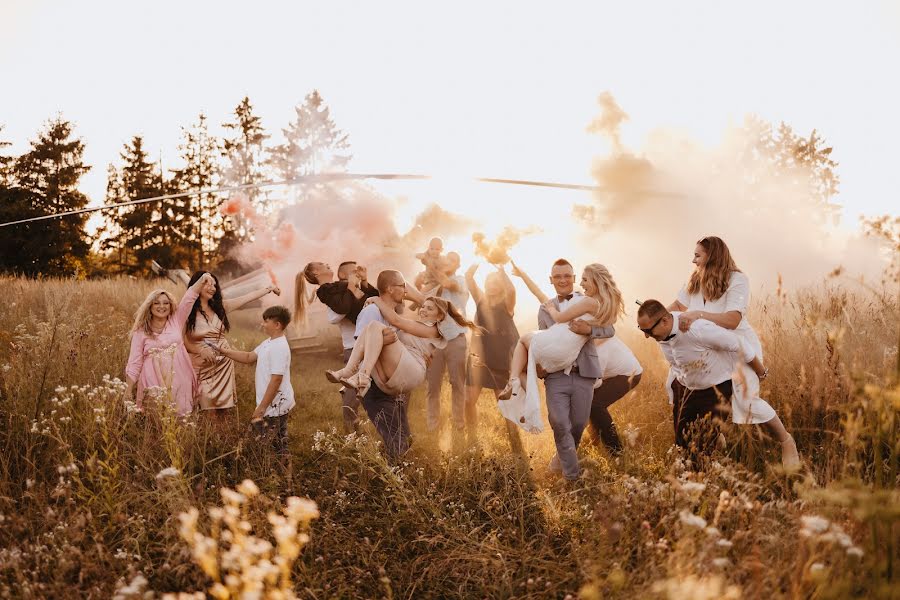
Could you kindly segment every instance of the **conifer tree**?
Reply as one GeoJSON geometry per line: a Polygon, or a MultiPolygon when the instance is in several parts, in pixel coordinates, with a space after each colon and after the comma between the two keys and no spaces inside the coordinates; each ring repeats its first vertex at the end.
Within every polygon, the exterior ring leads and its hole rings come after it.
{"type": "Polygon", "coordinates": [[[351,157],[349,153],[349,136],[338,128],[330,115],[330,111],[318,91],[314,91],[306,96],[303,103],[295,108],[296,117],[283,131],[286,142],[271,149],[270,163],[279,177],[285,179],[291,179],[308,174],[345,171],[351,157]]]}
{"type": "MultiPolygon", "coordinates": [[[[179,191],[197,191],[218,186],[219,174],[217,159],[220,153],[218,141],[209,133],[205,114],[201,111],[197,123],[188,128],[183,128],[183,140],[179,147],[180,154],[185,166],[174,171],[174,187],[179,191]]],[[[210,260],[210,255],[216,250],[218,241],[222,234],[222,218],[217,209],[219,202],[215,194],[193,194],[185,203],[185,217],[179,226],[192,250],[194,268],[205,268],[210,260]]]]}
{"type": "MultiPolygon", "coordinates": [[[[85,207],[89,199],[78,190],[80,178],[92,168],[83,163],[84,143],[78,138],[73,137],[73,125],[60,115],[48,121],[31,145],[30,150],[16,159],[12,167],[12,176],[16,185],[29,194],[32,207],[37,214],[56,214],[85,207]]],[[[89,249],[89,240],[85,231],[86,215],[74,215],[46,221],[45,235],[41,241],[47,251],[40,253],[40,261],[34,266],[39,272],[50,275],[70,275],[83,273],[89,249]]]]}

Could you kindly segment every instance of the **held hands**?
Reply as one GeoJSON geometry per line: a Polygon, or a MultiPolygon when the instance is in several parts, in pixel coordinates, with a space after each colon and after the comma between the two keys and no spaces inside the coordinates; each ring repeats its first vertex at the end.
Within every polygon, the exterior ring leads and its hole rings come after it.
{"type": "Polygon", "coordinates": [[[266,289],[267,293],[273,293],[277,296],[280,296],[281,292],[280,288],[277,286],[272,285],[274,286],[268,286],[266,289]]]}

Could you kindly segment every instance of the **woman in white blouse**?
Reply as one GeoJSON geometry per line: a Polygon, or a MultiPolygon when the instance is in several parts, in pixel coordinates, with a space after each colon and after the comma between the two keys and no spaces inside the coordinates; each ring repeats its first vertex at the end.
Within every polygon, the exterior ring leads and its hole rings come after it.
{"type": "MultiPolygon", "coordinates": [[[[682,331],[687,331],[695,320],[704,319],[724,328],[733,330],[754,348],[759,358],[763,356],[761,344],[755,332],[745,318],[749,306],[750,294],[748,277],[738,269],[725,242],[718,237],[710,236],[697,241],[693,261],[696,267],[688,282],[680,291],[677,299],[668,308],[675,311],[684,311],[679,318],[679,326],[682,331]]],[[[785,468],[792,469],[799,467],[799,458],[793,437],[788,433],[775,411],[766,401],[759,397],[760,379],[748,365],[742,363],[734,377],[734,393],[732,397],[732,421],[738,425],[761,424],[782,444],[782,462],[785,468]]]]}

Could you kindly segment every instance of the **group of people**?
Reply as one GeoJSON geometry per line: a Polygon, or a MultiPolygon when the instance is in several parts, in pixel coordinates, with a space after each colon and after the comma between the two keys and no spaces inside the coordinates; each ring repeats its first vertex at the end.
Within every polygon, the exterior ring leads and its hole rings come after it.
{"type": "MultiPolygon", "coordinates": [[[[345,367],[324,374],[340,388],[345,431],[357,430],[361,406],[375,427],[391,460],[402,456],[411,446],[407,412],[411,391],[426,385],[426,427],[433,432],[441,427],[441,385],[446,371],[451,389],[450,423],[455,431],[475,436],[478,398],[485,387],[494,391],[500,413],[512,424],[532,432],[544,429],[538,381],[544,381],[547,414],[557,449],[549,467],[571,480],[581,476],[577,448],[589,423],[592,443],[602,443],[613,456],[624,450],[608,408],[641,382],[642,367],[628,346],[615,335],[614,325],[624,313],[623,297],[607,267],[596,263],[585,266],[576,292],[574,266],[563,258],[552,263],[549,281],[555,292],[551,298],[512,261],[510,270],[540,302],[537,331],[520,336],[513,320],[517,291],[502,264],[486,276],[483,289],[475,282],[476,264],[459,276],[460,257],[452,251],[444,254],[441,239],[435,238],[420,256],[424,270],[411,285],[398,270],[382,270],[372,286],[366,268],[351,261],[340,263],[336,273],[324,262],[309,262],[296,277],[294,321],[305,322],[308,307],[317,297],[327,308],[329,321],[341,329],[345,367]],[[466,309],[470,296],[475,304],[474,320],[467,319],[466,309]]],[[[749,305],[749,280],[736,266],[723,240],[708,236],[695,245],[693,274],[671,304],[646,299],[638,309],[637,324],[646,337],[656,339],[670,367],[666,390],[673,407],[675,443],[693,455],[709,452],[720,437],[714,424],[728,412],[738,425],[762,424],[781,445],[783,465],[794,469],[799,463],[796,446],[772,407],[759,396],[760,381],[767,376],[760,341],[745,318],[749,305]]],[[[285,307],[270,307],[263,315],[263,327],[270,338],[249,354],[232,350],[224,336],[229,327],[226,312],[278,289],[270,287],[224,301],[215,276],[202,272],[195,274],[178,308],[167,291],[154,290],[138,311],[132,335],[132,351],[126,372],[129,389],[137,382],[138,405],[148,389],[168,388],[180,415],[194,409],[220,411],[235,406],[233,361],[257,363],[257,409],[252,422],[272,431],[283,449],[285,416],[294,403],[289,374],[291,354],[283,333],[292,316],[285,307]]]]}
{"type": "Polygon", "coordinates": [[[286,452],[287,415],[296,403],[290,379],[290,349],[284,333],[291,320],[290,310],[282,306],[269,307],[263,312],[261,327],[270,336],[252,352],[234,351],[225,336],[230,329],[227,311],[236,310],[270,293],[280,294],[280,289],[275,285],[257,289],[236,298],[224,299],[217,277],[206,271],[198,271],[190,278],[187,290],[178,304],[164,288],[151,291],[136,312],[131,334],[131,348],[125,369],[126,399],[133,396],[140,411],[148,401],[170,402],[179,417],[188,416],[197,408],[218,421],[233,411],[236,405],[234,361],[257,364],[256,390],[257,408],[251,418],[251,425],[259,431],[272,431],[273,441],[280,452],[286,452]]]}

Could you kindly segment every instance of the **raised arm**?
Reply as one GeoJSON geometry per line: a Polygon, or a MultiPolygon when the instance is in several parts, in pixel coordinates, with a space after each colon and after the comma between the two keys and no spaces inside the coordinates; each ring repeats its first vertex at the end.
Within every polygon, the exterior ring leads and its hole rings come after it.
{"type": "Polygon", "coordinates": [[[465,274],[465,279],[469,292],[476,304],[481,301],[483,295],[482,291],[475,280],[474,275],[478,268],[478,264],[475,263],[468,268],[465,274]]]}
{"type": "Polygon", "coordinates": [[[279,288],[275,286],[267,286],[244,295],[229,299],[223,299],[223,305],[226,311],[226,312],[239,309],[245,305],[266,295],[271,292],[273,292],[279,296],[281,292],[279,288]]]}
{"type": "Polygon", "coordinates": [[[547,302],[548,298],[532,279],[513,262],[511,261],[510,263],[512,267],[512,274],[521,278],[529,290],[539,301],[542,305],[547,302]]]}
{"type": "Polygon", "coordinates": [[[417,304],[422,305],[426,299],[426,295],[421,292],[413,287],[407,284],[404,298],[411,300],[417,304]]]}
{"type": "Polygon", "coordinates": [[[500,274],[503,282],[505,293],[505,302],[507,310],[510,316],[514,315],[516,300],[516,291],[514,286],[508,275],[502,266],[498,266],[498,271],[500,274]]]}
{"type": "Polygon", "coordinates": [[[587,314],[595,314],[599,308],[598,301],[590,297],[582,297],[577,302],[573,302],[569,307],[562,311],[557,310],[551,301],[546,302],[544,307],[556,323],[565,323],[587,314]]]}
{"type": "Polygon", "coordinates": [[[429,325],[403,317],[397,314],[395,309],[379,297],[374,299],[373,301],[379,309],[388,324],[417,337],[426,338],[435,338],[440,337],[437,327],[433,325],[429,325]]]}

